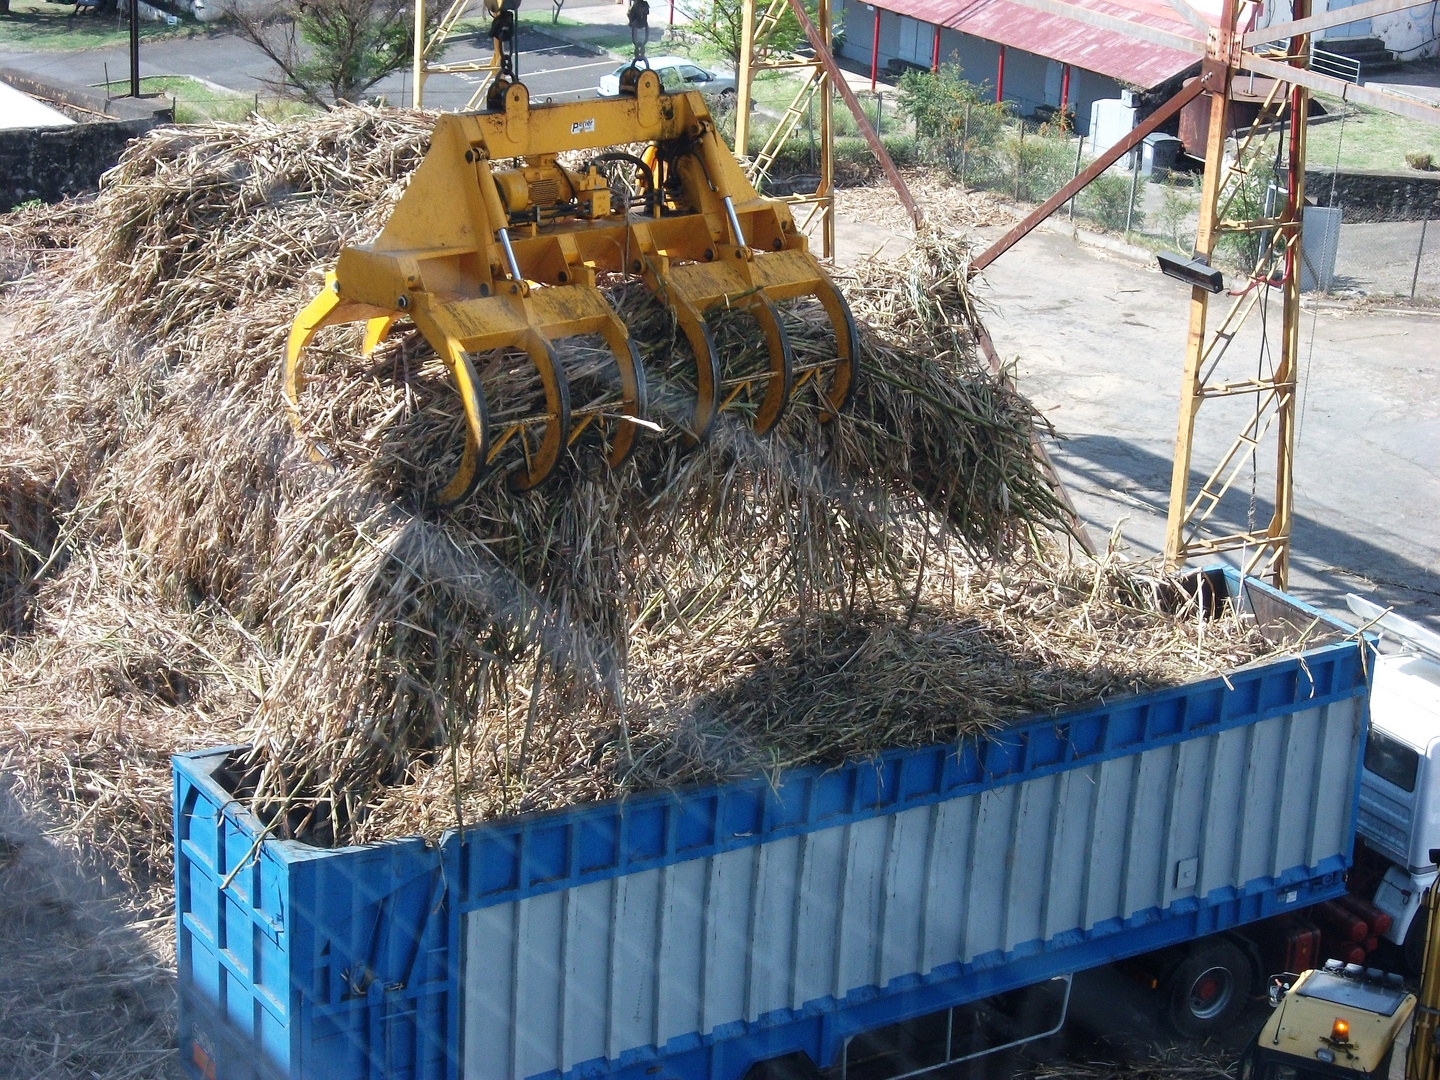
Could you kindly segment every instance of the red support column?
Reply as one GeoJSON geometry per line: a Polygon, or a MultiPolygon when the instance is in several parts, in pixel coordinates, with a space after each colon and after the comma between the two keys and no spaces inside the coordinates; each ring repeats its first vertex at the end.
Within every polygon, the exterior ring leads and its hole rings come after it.
{"type": "Polygon", "coordinates": [[[875,11],[872,46],[871,85],[872,94],[876,91],[878,72],[878,51],[880,35],[880,9],[876,6],[875,11]]]}
{"type": "Polygon", "coordinates": [[[1067,106],[1071,72],[1071,68],[1069,64],[1064,64],[1062,68],[1062,83],[1060,105],[1060,110],[1063,115],[1067,106]]]}
{"type": "Polygon", "coordinates": [[[932,66],[932,72],[938,72],[940,61],[940,49],[941,27],[936,25],[934,31],[932,66]]]}
{"type": "Polygon", "coordinates": [[[999,55],[997,69],[996,104],[1001,103],[1003,96],[1004,69],[1006,52],[1006,48],[1003,44],[999,46],[999,55]]]}

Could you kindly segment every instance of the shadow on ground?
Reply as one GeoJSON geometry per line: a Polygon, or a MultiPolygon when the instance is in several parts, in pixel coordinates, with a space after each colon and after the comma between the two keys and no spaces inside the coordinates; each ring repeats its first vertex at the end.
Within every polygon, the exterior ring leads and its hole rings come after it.
{"type": "MultiPolygon", "coordinates": [[[[1292,578],[1304,576],[1303,600],[1334,613],[1344,613],[1346,592],[1375,592],[1381,600],[1407,616],[1440,628],[1440,573],[1359,536],[1353,535],[1298,512],[1293,527],[1292,578]]],[[[1070,437],[1056,446],[1057,463],[1068,484],[1079,490],[1088,488],[1097,493],[1113,493],[1120,487],[1123,501],[1158,516],[1161,538],[1169,493],[1171,460],[1121,437],[1091,434],[1070,437]]],[[[1247,527],[1251,496],[1247,488],[1231,491],[1211,520],[1222,534],[1247,527]]],[[[1254,504],[1254,521],[1262,527],[1273,514],[1273,502],[1257,493],[1254,504]]],[[[1143,550],[1151,538],[1127,527],[1126,538],[1143,550]]],[[[1190,484],[1192,497],[1207,477],[1192,469],[1190,484]]],[[[1106,527],[1112,522],[1095,522],[1106,527]]]]}
{"type": "Polygon", "coordinates": [[[0,776],[0,1000],[0,1076],[52,1080],[155,1080],[181,1076],[174,1047],[174,974],[124,916],[23,811],[0,776]]]}

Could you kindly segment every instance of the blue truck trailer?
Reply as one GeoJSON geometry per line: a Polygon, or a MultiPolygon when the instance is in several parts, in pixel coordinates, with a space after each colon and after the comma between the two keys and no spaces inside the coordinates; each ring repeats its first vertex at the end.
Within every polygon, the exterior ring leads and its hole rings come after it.
{"type": "Polygon", "coordinates": [[[888,753],[834,767],[790,770],[773,779],[664,792],[487,822],[428,843],[418,838],[329,850],[272,838],[232,794],[235,747],[174,758],[180,1049],[190,1075],[218,1080],[737,1080],[822,1073],[845,1080],[915,1073],[877,1048],[886,1032],[944,1028],[933,1065],[975,1053],[973,1040],[956,1037],[957,1009],[1127,957],[1163,956],[1177,1002],[1197,1023],[1222,1017],[1263,973],[1247,927],[1343,894],[1355,834],[1367,721],[1367,646],[1342,626],[1258,583],[1210,571],[1206,575],[1271,633],[1308,633],[1309,647],[1215,677],[1017,724],[987,738],[888,753]]]}

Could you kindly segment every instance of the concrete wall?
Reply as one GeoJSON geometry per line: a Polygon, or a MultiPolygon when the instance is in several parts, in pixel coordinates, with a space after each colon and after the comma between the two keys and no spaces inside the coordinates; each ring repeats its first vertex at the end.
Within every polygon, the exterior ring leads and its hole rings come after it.
{"type": "Polygon", "coordinates": [[[37,199],[50,203],[96,188],[101,175],[116,164],[129,141],[153,127],[153,122],[139,120],[79,123],[71,127],[15,129],[0,131],[0,212],[6,212],[25,202],[37,199]]]}
{"type": "Polygon", "coordinates": [[[1342,206],[1346,222],[1415,221],[1430,219],[1440,221],[1440,172],[1423,173],[1417,172],[1346,171],[1335,175],[1329,170],[1306,169],[1306,196],[1322,206],[1331,206],[1332,183],[1334,188],[1334,205],[1342,206]]]}
{"type": "MultiPolygon", "coordinates": [[[[1440,41],[1436,41],[1440,28],[1440,4],[1433,2],[1428,5],[1370,18],[1370,33],[1381,37],[1387,47],[1402,60],[1433,58],[1440,54],[1440,41]]],[[[1343,36],[1334,30],[1325,36],[1337,37],[1343,36]]]]}
{"type": "Polygon", "coordinates": [[[999,47],[995,42],[947,29],[941,32],[941,63],[958,64],[967,80],[978,85],[985,85],[993,94],[997,71],[999,47]]]}
{"type": "Polygon", "coordinates": [[[129,141],[159,124],[173,120],[168,102],[110,99],[87,88],[39,80],[11,69],[0,68],[0,79],[22,91],[49,102],[67,105],[93,115],[94,120],[60,128],[23,128],[0,131],[0,213],[35,199],[51,202],[97,188],[100,176],[116,164],[129,141]]]}
{"type": "MultiPolygon", "coordinates": [[[[1440,56],[1440,3],[1431,0],[1412,8],[1330,28],[1320,31],[1320,46],[1324,48],[1324,39],[1377,36],[1383,40],[1386,47],[1404,61],[1440,56]]],[[[1267,26],[1290,20],[1292,7],[1290,0],[1266,0],[1257,26],[1267,26]]],[[[1312,13],[1317,14],[1352,6],[1362,0],[1313,0],[1312,13]]]]}

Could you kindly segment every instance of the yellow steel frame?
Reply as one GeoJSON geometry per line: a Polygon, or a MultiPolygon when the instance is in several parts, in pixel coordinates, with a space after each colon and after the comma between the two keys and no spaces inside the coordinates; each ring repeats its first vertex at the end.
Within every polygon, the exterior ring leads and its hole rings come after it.
{"type": "MultiPolygon", "coordinates": [[[[497,48],[490,59],[485,61],[465,61],[453,63],[431,63],[429,57],[438,55],[457,23],[472,6],[476,6],[477,0],[453,0],[433,31],[426,33],[427,9],[425,0],[415,0],[414,17],[414,49],[412,65],[412,107],[424,108],[424,89],[426,80],[430,74],[457,74],[483,72],[484,76],[461,111],[469,111],[478,108],[484,100],[489,87],[500,70],[500,52],[497,48]]],[[[489,5],[485,0],[479,0],[478,6],[490,14],[489,5]]]]}
{"type": "Polygon", "coordinates": [[[662,94],[657,73],[631,68],[619,98],[532,106],[523,83],[504,85],[498,109],[441,115],[428,153],[376,241],[343,251],[323,293],[297,317],[289,339],[285,385],[298,431],[303,349],[322,326],[367,321],[366,347],[373,348],[398,318],[410,319],[450,368],[466,408],[467,444],[461,468],[437,500],[445,505],[468,495],[501,447],[518,437],[526,453],[510,479],[516,489],[535,487],[555,468],[562,452],[588,425],[603,427],[608,460],[617,466],[633,448],[637,427],[646,425],[644,373],[634,343],[596,285],[597,273],[635,275],[672,310],[695,355],[697,395],[687,434],[702,439],[717,412],[746,394],[755,406],[753,425],[759,434],[772,429],[789,402],[807,385],[816,394],[822,419],[832,419],[848,403],[860,343],[849,307],[812,254],[785,203],[759,196],[720,139],[700,93],[662,94]],[[541,376],[546,405],[540,415],[514,418],[494,433],[470,354],[504,348],[526,351],[541,376]],[[621,404],[571,412],[565,376],[550,343],[562,337],[594,333],[604,336],[620,374],[621,404]],[[650,197],[644,209],[610,209],[608,185],[593,169],[586,175],[560,169],[555,155],[649,142],[651,150],[635,163],[650,171],[650,197]],[[761,325],[770,358],[766,373],[725,379],[705,318],[711,310],[747,308],[761,325]],[[774,302],[803,296],[818,298],[835,326],[836,356],[798,371],[774,302]],[[514,202],[548,181],[568,184],[575,201],[562,208],[537,206],[517,219],[514,202]],[[494,163],[523,159],[523,169],[497,170],[494,163]],[[656,162],[665,167],[665,183],[655,184],[656,162]]]}
{"type": "MultiPolygon", "coordinates": [[[[769,36],[790,5],[788,0],[753,0],[744,7],[737,89],[734,152],[744,165],[747,178],[753,185],[762,186],[781,150],[794,135],[800,123],[812,106],[818,109],[819,180],[814,191],[790,196],[788,202],[798,211],[804,211],[799,227],[808,233],[812,227],[818,228],[824,258],[834,258],[835,246],[833,138],[833,83],[818,52],[812,56],[774,55],[768,45],[769,36]],[[749,153],[754,76],[761,71],[789,71],[800,75],[800,84],[781,120],[754,158],[749,153]]],[[[832,29],[831,0],[819,0],[815,22],[820,39],[828,44],[832,29]]]]}
{"type": "MultiPolygon", "coordinates": [[[[1197,285],[1193,288],[1166,529],[1165,560],[1174,569],[1193,558],[1241,550],[1243,572],[1266,577],[1284,588],[1288,574],[1293,515],[1292,472],[1295,430],[1296,380],[1300,317],[1300,247],[1307,90],[1278,81],[1230,160],[1226,158],[1228,104],[1239,46],[1239,6],[1231,0],[1226,3],[1214,54],[1202,67],[1210,96],[1210,115],[1195,254],[1209,262],[1222,233],[1267,231],[1271,234],[1239,296],[1235,297],[1216,328],[1207,328],[1212,294],[1197,285]],[[1289,134],[1292,180],[1284,209],[1274,218],[1240,219],[1227,216],[1244,179],[1263,151],[1259,133],[1284,119],[1289,134]],[[1276,478],[1272,516],[1267,524],[1216,535],[1209,527],[1221,500],[1243,473],[1246,455],[1256,453],[1273,428],[1276,435],[1276,478]],[[1221,362],[1246,319],[1257,307],[1263,290],[1269,290],[1278,266],[1282,275],[1280,294],[1282,312],[1279,355],[1269,374],[1226,380],[1216,378],[1221,362]],[[1190,480],[1197,415],[1204,401],[1253,395],[1256,405],[1252,415],[1220,456],[1192,498],[1190,480]]],[[[1304,39],[1294,40],[1284,60],[1302,66],[1308,53],[1304,39]]],[[[1295,0],[1296,20],[1306,16],[1309,0],[1295,0]]]]}

